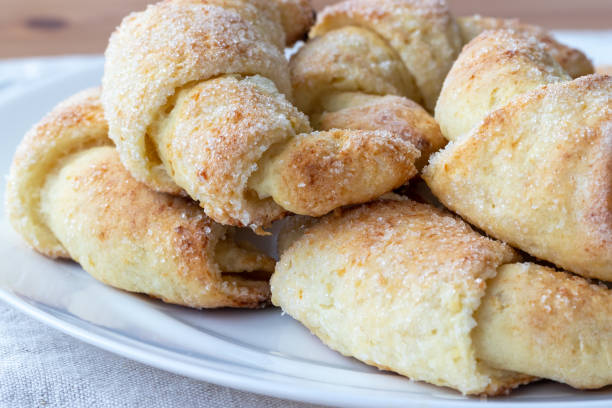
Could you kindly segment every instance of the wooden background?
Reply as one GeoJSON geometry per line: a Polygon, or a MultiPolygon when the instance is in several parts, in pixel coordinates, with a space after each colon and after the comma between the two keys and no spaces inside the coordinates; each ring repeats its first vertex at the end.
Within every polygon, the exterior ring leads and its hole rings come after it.
{"type": "MultiPolygon", "coordinates": [[[[99,53],[104,51],[109,34],[128,12],[142,9],[152,1],[138,0],[0,0],[0,58],[39,55],[52,55],[68,53],[99,53]]],[[[551,28],[612,29],[612,0],[449,0],[452,9],[457,15],[477,13],[502,17],[517,17],[525,21],[542,25],[551,28]]],[[[318,9],[334,0],[312,0],[318,9]]]]}

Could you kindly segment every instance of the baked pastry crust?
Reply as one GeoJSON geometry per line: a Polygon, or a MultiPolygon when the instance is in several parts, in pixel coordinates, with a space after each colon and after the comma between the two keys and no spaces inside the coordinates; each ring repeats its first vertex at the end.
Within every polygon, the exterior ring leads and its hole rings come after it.
{"type": "Polygon", "coordinates": [[[476,324],[473,315],[486,291],[486,281],[495,276],[497,266],[519,259],[517,254],[505,244],[485,238],[474,232],[464,222],[432,207],[405,200],[384,200],[348,210],[339,216],[329,215],[304,228],[294,225],[289,239],[283,238],[283,252],[271,280],[272,302],[307,327],[330,347],[342,353],[383,369],[395,371],[411,378],[458,389],[467,394],[497,394],[530,380],[529,376],[492,369],[479,361],[469,333],[476,324]]]}
{"type": "MultiPolygon", "coordinates": [[[[457,131],[455,141],[433,156],[423,172],[423,177],[437,198],[446,206],[489,234],[531,254],[579,275],[612,281],[612,242],[611,187],[612,153],[610,146],[612,139],[612,78],[596,74],[563,81],[548,69],[540,70],[540,54],[523,53],[521,48],[480,48],[479,61],[487,61],[486,53],[493,54],[489,63],[476,62],[473,49],[495,37],[510,38],[522,48],[524,37],[508,31],[485,33],[475,39],[461,56],[446,81],[445,88],[457,87],[473,94],[458,93],[476,103],[478,112],[478,98],[487,101],[499,86],[501,90],[507,83],[509,92],[500,92],[500,108],[473,118],[474,128],[462,135],[457,131]],[[521,84],[536,77],[527,88],[542,80],[541,72],[546,72],[545,78],[557,83],[542,85],[524,93],[521,84]],[[511,67],[506,76],[485,74],[491,64],[494,73],[498,63],[503,71],[511,67]],[[508,52],[509,59],[520,59],[519,69],[512,69],[515,63],[495,57],[508,52]],[[475,78],[473,83],[463,81],[468,76],[475,78]]],[[[444,89],[439,106],[450,106],[454,91],[444,89]]],[[[444,123],[451,123],[455,115],[442,108],[437,115],[444,123]]],[[[462,99],[455,99],[455,103],[461,105],[462,99]]],[[[556,73],[555,62],[550,70],[556,73]]]]}
{"type": "Polygon", "coordinates": [[[331,348],[382,369],[394,371],[411,378],[457,389],[466,394],[497,395],[542,376],[580,388],[598,388],[612,383],[609,365],[612,348],[612,331],[610,316],[612,294],[607,287],[589,284],[587,280],[531,263],[516,263],[521,257],[508,246],[475,233],[466,223],[442,210],[405,199],[396,198],[381,200],[316,220],[301,218],[291,221],[281,236],[281,256],[271,280],[272,302],[307,327],[331,348]]]}
{"type": "Polygon", "coordinates": [[[8,216],[14,228],[28,244],[44,255],[55,258],[68,258],[69,254],[48,226],[41,210],[42,205],[41,193],[48,176],[57,165],[75,151],[101,146],[110,146],[113,142],[107,138],[108,127],[104,118],[104,113],[99,103],[99,89],[90,89],[77,94],[59,104],[45,116],[24,136],[15,153],[7,182],[6,205],[8,216]]]}
{"type": "Polygon", "coordinates": [[[416,166],[419,171],[427,162],[430,155],[446,145],[438,128],[426,112],[417,109],[414,102],[422,104],[430,111],[436,110],[445,137],[451,140],[470,129],[486,113],[500,106],[511,96],[550,82],[570,79],[564,68],[569,69],[572,77],[593,73],[592,64],[581,52],[559,43],[545,30],[539,27],[521,24],[516,20],[505,20],[476,16],[454,19],[444,1],[381,0],[348,0],[326,8],[321,12],[309,34],[310,39],[290,60],[291,78],[296,106],[311,117],[311,123],[315,129],[328,129],[333,126],[349,129],[371,129],[375,126],[401,135],[420,149],[421,155],[416,166]],[[523,45],[515,47],[522,57],[482,50],[507,50],[513,37],[493,34],[463,50],[463,54],[471,52],[475,58],[462,58],[460,62],[472,64],[461,69],[454,68],[449,75],[462,76],[454,79],[455,87],[443,87],[445,92],[438,98],[444,80],[462,46],[484,31],[501,28],[524,37],[523,45]],[[517,84],[505,80],[515,76],[516,69],[528,73],[517,84]],[[471,77],[474,71],[479,71],[479,78],[471,77]],[[470,103],[457,103],[458,98],[470,103]]]}
{"type": "Polygon", "coordinates": [[[449,140],[456,140],[474,128],[489,113],[504,106],[514,97],[547,84],[572,80],[571,78],[548,52],[544,44],[535,37],[525,33],[507,30],[485,32],[465,46],[460,56],[455,62],[445,81],[436,106],[435,117],[439,124],[443,135],[449,140]]]}
{"type": "Polygon", "coordinates": [[[307,118],[286,100],[270,80],[260,76],[247,77],[224,75],[179,91],[172,103],[173,109],[167,114],[162,114],[154,126],[153,139],[164,167],[178,184],[184,187],[191,197],[196,197],[207,215],[225,224],[250,225],[265,225],[283,216],[286,211],[269,197],[261,198],[249,187],[249,181],[265,159],[264,154],[274,146],[284,145],[300,133],[311,131],[307,118]]]}
{"type": "Polygon", "coordinates": [[[421,94],[415,82],[413,75],[406,67],[393,48],[373,30],[355,26],[342,27],[315,35],[320,26],[316,25],[311,32],[312,38],[304,44],[290,60],[291,78],[295,103],[300,110],[310,115],[325,110],[328,99],[339,93],[350,92],[357,92],[368,95],[394,95],[406,97],[418,103],[422,101],[421,94]]]}
{"type": "Polygon", "coordinates": [[[452,17],[446,3],[438,0],[349,0],[325,8],[317,17],[317,22],[310,33],[310,37],[319,37],[333,30],[349,26],[364,28],[378,36],[391,47],[412,76],[423,98],[425,107],[432,112],[445,76],[462,47],[462,41],[459,28],[452,17]]]}
{"type": "Polygon", "coordinates": [[[525,34],[528,36],[535,37],[545,48],[547,53],[551,55],[563,68],[572,78],[576,78],[595,73],[594,68],[591,62],[583,52],[558,42],[549,32],[541,27],[522,23],[516,19],[504,19],[475,15],[473,16],[459,17],[457,20],[464,43],[468,43],[479,35],[484,31],[506,29],[525,34]]]}
{"type": "Polygon", "coordinates": [[[160,298],[167,302],[198,308],[219,307],[259,307],[267,304],[270,294],[267,279],[274,266],[274,261],[265,255],[241,246],[233,240],[230,229],[214,222],[191,200],[152,191],[134,179],[121,164],[117,153],[107,135],[107,128],[99,98],[100,89],[91,89],[78,94],[60,104],[28,133],[18,148],[9,176],[7,191],[7,206],[10,222],[34,249],[48,256],[70,258],[80,263],[85,270],[98,280],[115,287],[160,298]]]}
{"type": "Polygon", "coordinates": [[[416,166],[419,170],[426,164],[430,154],[444,146],[445,142],[435,121],[418,103],[423,103],[421,86],[425,86],[429,99],[424,102],[432,109],[443,78],[456,54],[442,60],[426,59],[433,54],[443,54],[445,50],[435,51],[438,46],[460,47],[451,41],[447,44],[442,40],[447,35],[460,42],[458,32],[454,38],[449,33],[453,31],[454,24],[446,7],[432,2],[386,1],[348,1],[323,9],[310,33],[310,39],[290,60],[291,78],[296,105],[311,117],[311,123],[315,129],[326,130],[333,128],[368,130],[387,130],[414,144],[421,153],[416,166]],[[434,80],[427,75],[438,75],[438,89],[429,89],[434,80]],[[430,27],[419,34],[412,29],[419,24],[430,27]],[[418,50],[427,49],[429,54],[419,57],[418,50]],[[445,15],[449,19],[447,24],[442,22],[445,15]]]}
{"type": "Polygon", "coordinates": [[[531,263],[506,264],[498,268],[498,275],[488,282],[487,293],[475,315],[478,324],[472,334],[472,339],[480,357],[493,367],[522,372],[568,384],[577,389],[593,389],[612,384],[612,372],[610,365],[612,350],[612,295],[610,288],[602,284],[593,284],[586,280],[551,268],[531,263]]]}
{"type": "Polygon", "coordinates": [[[430,155],[446,145],[446,140],[442,134],[436,121],[418,104],[409,99],[393,95],[380,96],[346,92],[332,95],[323,102],[324,112],[312,118],[314,127],[323,130],[327,130],[335,128],[348,129],[375,130],[382,129],[388,131],[413,144],[420,154],[414,165],[420,171],[427,163],[430,155]]]}

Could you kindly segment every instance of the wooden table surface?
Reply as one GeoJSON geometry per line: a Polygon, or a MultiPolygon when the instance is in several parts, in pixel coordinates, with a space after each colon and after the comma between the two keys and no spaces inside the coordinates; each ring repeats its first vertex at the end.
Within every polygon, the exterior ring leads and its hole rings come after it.
{"type": "MultiPolygon", "coordinates": [[[[0,58],[40,55],[53,55],[71,53],[99,53],[104,51],[109,34],[125,15],[134,10],[142,10],[151,0],[0,0],[0,58]]],[[[449,0],[452,10],[458,15],[478,13],[484,15],[493,15],[501,17],[517,17],[525,21],[542,25],[549,28],[612,29],[612,0],[449,0]]],[[[319,9],[334,0],[312,0],[314,5],[319,9]]]]}

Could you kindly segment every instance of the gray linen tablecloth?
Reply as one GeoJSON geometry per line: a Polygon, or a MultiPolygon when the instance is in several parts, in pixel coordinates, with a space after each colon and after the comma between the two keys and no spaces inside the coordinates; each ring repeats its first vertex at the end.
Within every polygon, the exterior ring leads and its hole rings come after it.
{"type": "Polygon", "coordinates": [[[312,406],[239,391],[195,380],[156,369],[118,356],[82,342],[34,320],[0,301],[0,408],[35,407],[145,407],[149,408],[232,407],[301,408],[312,406]]]}

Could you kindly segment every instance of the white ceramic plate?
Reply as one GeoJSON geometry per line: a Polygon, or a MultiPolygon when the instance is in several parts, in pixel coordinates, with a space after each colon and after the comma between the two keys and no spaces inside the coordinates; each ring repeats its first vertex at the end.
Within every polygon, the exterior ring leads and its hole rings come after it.
{"type": "MultiPolygon", "coordinates": [[[[169,371],[214,383],[277,397],[315,403],[346,406],[460,406],[464,407],[481,405],[483,400],[464,397],[454,391],[408,380],[402,377],[377,370],[331,351],[298,323],[274,308],[256,311],[223,310],[199,311],[173,306],[110,288],[98,283],[74,263],[47,259],[30,250],[10,227],[2,211],[0,222],[0,298],[45,323],[87,342],[132,359],[169,371]]],[[[81,89],[98,84],[103,68],[98,66],[50,80],[0,99],[0,122],[3,128],[0,155],[0,165],[6,175],[15,148],[26,130],[59,101],[81,89]]],[[[509,397],[488,400],[488,406],[515,407],[536,404],[540,406],[612,407],[612,389],[593,392],[579,392],[565,386],[546,382],[523,387],[509,397]]],[[[0,190],[4,194],[4,177],[0,190]]]]}

